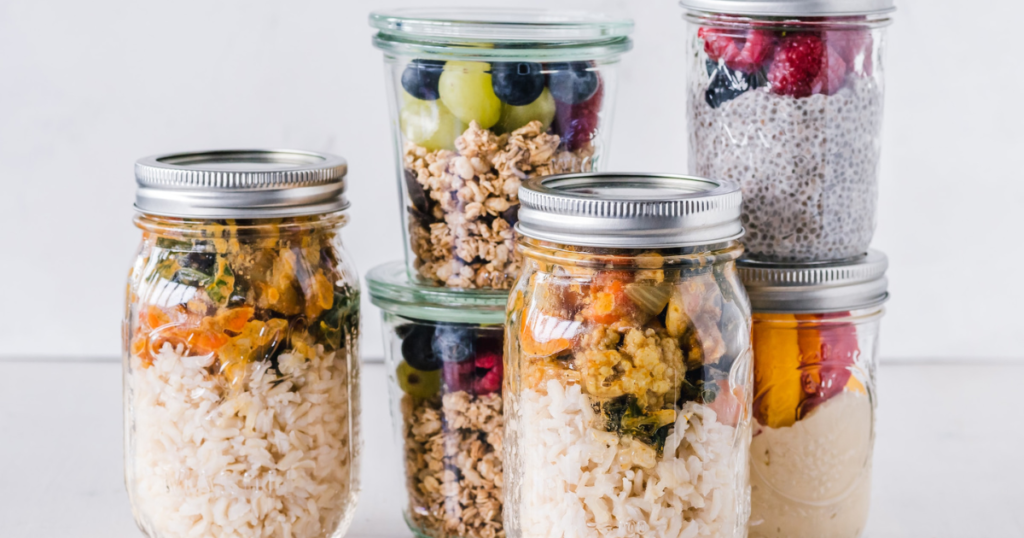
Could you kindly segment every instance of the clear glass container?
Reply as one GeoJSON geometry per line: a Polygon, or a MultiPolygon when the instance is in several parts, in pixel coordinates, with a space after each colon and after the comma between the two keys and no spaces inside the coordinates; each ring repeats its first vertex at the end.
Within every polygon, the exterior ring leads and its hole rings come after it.
{"type": "Polygon", "coordinates": [[[506,9],[418,9],[372,13],[370,22],[378,31],[374,43],[385,52],[385,68],[400,186],[409,271],[424,283],[447,287],[509,289],[521,269],[521,260],[514,247],[514,227],[518,219],[518,186],[529,177],[596,170],[607,156],[617,81],[616,72],[619,56],[630,48],[631,21],[606,18],[595,14],[506,9]]]}
{"type": "MultiPolygon", "coordinates": [[[[871,497],[871,476],[876,402],[876,375],[879,327],[885,298],[884,283],[864,300],[852,301],[850,310],[835,310],[836,304],[801,304],[786,297],[803,293],[801,286],[779,284],[783,281],[803,282],[821,290],[834,285],[819,276],[825,271],[842,272],[846,267],[804,268],[802,277],[775,278],[773,299],[760,292],[771,277],[763,278],[766,271],[775,271],[778,276],[789,270],[743,264],[740,275],[750,285],[753,306],[754,394],[753,406],[754,430],[751,448],[751,514],[749,535],[753,538],[856,538],[864,534],[871,497]]],[[[864,287],[865,283],[846,282],[847,288],[864,287]]]]}
{"type": "MultiPolygon", "coordinates": [[[[890,21],[887,9],[871,14],[838,16],[779,14],[750,15],[707,8],[687,11],[687,104],[690,172],[701,176],[730,179],[741,183],[743,190],[744,245],[750,258],[769,261],[823,261],[845,259],[866,252],[876,227],[881,126],[883,117],[885,27],[890,21]]],[[[751,2],[733,4],[791,6],[798,12],[805,3],[751,2]]],[[[715,0],[684,0],[683,4],[704,4],[715,0]]]]}
{"type": "Polygon", "coordinates": [[[410,282],[404,262],[396,262],[373,269],[367,276],[372,301],[382,309],[386,363],[395,436],[401,447],[408,500],[403,516],[416,536],[431,538],[492,538],[504,536],[502,521],[502,496],[503,476],[502,455],[503,423],[502,403],[504,315],[507,292],[490,290],[454,291],[410,282]]]}
{"type": "MultiPolygon", "coordinates": [[[[349,528],[359,488],[359,279],[342,246],[339,230],[348,220],[343,212],[272,218],[195,218],[162,216],[142,210],[135,220],[143,236],[128,282],[124,326],[125,475],[129,497],[138,526],[151,538],[290,536],[294,538],[338,538],[349,528]]],[[[202,176],[224,178],[214,167],[196,171],[173,167],[159,169],[166,183],[202,176]],[[169,180],[171,170],[183,175],[169,180]]],[[[168,196],[202,193],[207,187],[180,187],[168,196]]],[[[139,208],[154,204],[141,191],[151,186],[140,178],[139,208]]],[[[218,200],[243,199],[253,192],[222,193],[218,200]]],[[[296,196],[308,192],[296,187],[296,196]]]]}
{"type": "MultiPolygon", "coordinates": [[[[751,421],[749,412],[752,395],[749,304],[734,265],[743,248],[734,239],[691,246],[642,247],[651,237],[624,231],[639,248],[612,248],[547,241],[528,236],[548,219],[536,217],[536,228],[523,229],[518,241],[524,257],[524,270],[510,296],[508,305],[505,397],[506,531],[511,538],[625,537],[744,536],[750,502],[747,468],[751,421]]],[[[627,179],[622,190],[597,187],[581,185],[565,187],[574,194],[616,203],[623,198],[671,198],[676,194],[640,179],[627,179]]],[[[680,219],[680,229],[695,222],[712,223],[705,215],[731,206],[738,224],[739,199],[705,199],[692,191],[682,210],[695,212],[680,219]]],[[[659,206],[645,200],[633,208],[620,206],[619,216],[639,214],[643,204],[648,215],[667,216],[669,201],[659,206]]],[[[524,200],[524,220],[535,217],[535,208],[524,200]]],[[[590,213],[608,215],[611,209],[595,208],[590,213]]],[[[667,223],[664,230],[672,234],[676,223],[667,223]]],[[[578,241],[587,242],[592,236],[582,234],[578,241]]],[[[595,223],[593,229],[610,229],[595,223]]]]}

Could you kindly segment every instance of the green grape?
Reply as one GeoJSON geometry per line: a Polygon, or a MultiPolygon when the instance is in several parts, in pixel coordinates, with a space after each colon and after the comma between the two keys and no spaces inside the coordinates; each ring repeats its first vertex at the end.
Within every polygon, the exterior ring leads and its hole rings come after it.
{"type": "Polygon", "coordinates": [[[548,131],[556,115],[556,102],[548,89],[544,88],[543,93],[532,103],[522,106],[503,105],[500,121],[497,125],[500,132],[507,133],[520,128],[535,120],[539,121],[543,124],[542,131],[548,131]]]}
{"type": "Polygon", "coordinates": [[[501,115],[502,104],[493,91],[489,64],[481,62],[463,62],[451,61],[446,64],[439,83],[440,100],[458,119],[467,124],[476,120],[482,128],[488,129],[498,123],[501,115]]]}
{"type": "Polygon", "coordinates": [[[455,150],[455,139],[465,131],[467,126],[457,118],[439,101],[426,101],[417,99],[403,92],[402,100],[403,106],[400,112],[400,124],[402,133],[406,139],[431,151],[442,149],[455,150]]]}

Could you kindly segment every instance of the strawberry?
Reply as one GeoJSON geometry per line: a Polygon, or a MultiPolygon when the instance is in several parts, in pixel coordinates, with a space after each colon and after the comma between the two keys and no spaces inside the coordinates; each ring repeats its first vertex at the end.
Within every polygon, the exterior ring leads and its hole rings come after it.
{"type": "Polygon", "coordinates": [[[825,47],[820,35],[812,33],[797,33],[792,35],[782,38],[767,75],[773,93],[792,96],[797,98],[811,96],[813,84],[823,66],[823,58],[825,54],[825,47]]]}
{"type": "Polygon", "coordinates": [[[837,51],[832,46],[826,45],[827,53],[825,57],[825,62],[812,84],[812,93],[819,93],[827,95],[831,95],[838,91],[844,83],[847,71],[847,64],[837,51]]]}
{"type": "Polygon", "coordinates": [[[741,39],[735,39],[728,34],[728,30],[701,27],[698,31],[698,37],[704,40],[704,49],[710,59],[715,62],[723,60],[728,68],[749,74],[757,70],[768,57],[774,47],[774,38],[771,32],[766,30],[753,30],[741,39]]]}

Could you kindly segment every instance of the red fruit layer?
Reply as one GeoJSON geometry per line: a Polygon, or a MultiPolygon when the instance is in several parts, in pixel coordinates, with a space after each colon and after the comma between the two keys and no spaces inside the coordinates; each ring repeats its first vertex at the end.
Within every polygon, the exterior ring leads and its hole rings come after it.
{"type": "Polygon", "coordinates": [[[811,33],[797,33],[790,36],[784,37],[780,42],[773,61],[767,75],[773,93],[792,96],[797,98],[810,96],[813,91],[813,84],[822,68],[825,46],[819,35],[811,33]]]}
{"type": "Polygon", "coordinates": [[[704,40],[704,48],[710,59],[716,62],[724,60],[726,66],[733,70],[738,70],[749,74],[759,69],[774,49],[775,41],[773,34],[766,30],[752,30],[742,39],[734,38],[728,34],[731,30],[708,28],[701,27],[698,31],[698,37],[704,40]]]}
{"type": "MultiPolygon", "coordinates": [[[[847,385],[860,352],[856,328],[852,323],[839,323],[834,325],[823,324],[816,329],[817,338],[820,343],[820,349],[804,351],[801,369],[801,382],[807,398],[801,402],[797,412],[798,418],[806,417],[814,408],[842,392],[847,385]]],[[[849,316],[850,312],[840,312],[827,314],[798,315],[797,318],[803,320],[826,320],[849,316]]]]}
{"type": "Polygon", "coordinates": [[[856,61],[859,56],[863,56],[862,74],[866,76],[872,76],[873,70],[872,52],[873,46],[873,37],[869,30],[834,30],[826,32],[826,43],[840,55],[846,64],[847,73],[853,72],[856,68],[856,61]]]}
{"type": "Polygon", "coordinates": [[[814,94],[822,94],[831,95],[837,92],[842,86],[845,80],[848,65],[840,55],[831,45],[826,45],[827,53],[825,58],[825,62],[814,81],[811,90],[814,94]]]}
{"type": "Polygon", "coordinates": [[[576,151],[590,144],[597,132],[599,121],[599,116],[604,94],[603,81],[599,81],[598,91],[587,101],[573,105],[556,101],[556,113],[554,123],[555,132],[561,137],[561,142],[568,151],[576,151]]]}

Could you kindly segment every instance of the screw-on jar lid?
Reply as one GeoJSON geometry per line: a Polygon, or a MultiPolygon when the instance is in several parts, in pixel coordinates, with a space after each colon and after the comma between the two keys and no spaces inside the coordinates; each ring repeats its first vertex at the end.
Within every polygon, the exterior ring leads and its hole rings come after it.
{"type": "Polygon", "coordinates": [[[404,262],[392,262],[375,267],[366,276],[372,303],[386,311],[409,319],[442,322],[486,325],[503,324],[505,320],[505,312],[509,291],[484,289],[461,290],[418,283],[410,277],[404,262]]]}
{"type": "Polygon", "coordinates": [[[718,14],[730,15],[811,17],[812,16],[843,16],[883,14],[895,10],[894,0],[681,0],[680,4],[688,10],[718,14]]]}
{"type": "Polygon", "coordinates": [[[368,22],[379,32],[374,38],[375,46],[390,53],[447,59],[454,58],[485,61],[523,59],[552,61],[595,60],[615,56],[629,50],[633,46],[629,36],[633,29],[632,20],[611,17],[599,12],[576,12],[538,9],[507,8],[407,8],[372,12],[368,22]]]}
{"type": "Polygon", "coordinates": [[[747,260],[738,260],[738,272],[748,294],[754,312],[775,313],[819,313],[854,310],[881,306],[888,298],[886,272],[888,261],[886,256],[878,250],[871,249],[866,254],[846,260],[821,263],[789,264],[758,262],[747,260]]]}
{"type": "Polygon", "coordinates": [[[585,173],[532,178],[522,185],[519,192],[520,206],[517,232],[526,237],[570,245],[617,248],[667,248],[706,245],[738,239],[744,234],[740,219],[741,191],[735,182],[676,175],[607,173],[585,173]]]}
{"type": "Polygon", "coordinates": [[[143,213],[165,216],[192,218],[271,218],[322,214],[348,209],[349,203],[345,197],[347,165],[343,158],[330,154],[293,150],[222,150],[149,156],[136,162],[135,173],[138,186],[135,207],[143,213]]]}

